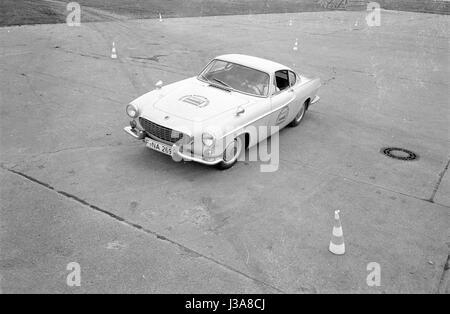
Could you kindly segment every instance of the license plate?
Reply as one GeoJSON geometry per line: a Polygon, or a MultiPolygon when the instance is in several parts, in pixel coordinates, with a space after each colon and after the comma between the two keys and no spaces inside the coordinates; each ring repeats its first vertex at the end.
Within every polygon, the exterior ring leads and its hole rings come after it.
{"type": "Polygon", "coordinates": [[[149,148],[160,152],[171,156],[172,154],[172,147],[168,145],[162,143],[148,138],[145,139],[146,145],[149,148]]]}

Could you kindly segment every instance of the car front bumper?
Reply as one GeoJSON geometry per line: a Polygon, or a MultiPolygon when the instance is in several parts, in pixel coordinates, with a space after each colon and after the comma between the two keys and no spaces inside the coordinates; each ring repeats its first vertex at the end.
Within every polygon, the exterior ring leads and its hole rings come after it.
{"type": "MultiPolygon", "coordinates": [[[[207,165],[216,165],[224,160],[220,157],[211,157],[205,158],[202,156],[195,155],[190,153],[184,153],[182,147],[181,147],[173,143],[172,148],[172,159],[175,161],[192,161],[200,163],[207,165]]],[[[138,140],[143,140],[144,142],[146,136],[144,132],[136,128],[132,128],[131,126],[124,127],[125,132],[134,138],[138,140]]]]}

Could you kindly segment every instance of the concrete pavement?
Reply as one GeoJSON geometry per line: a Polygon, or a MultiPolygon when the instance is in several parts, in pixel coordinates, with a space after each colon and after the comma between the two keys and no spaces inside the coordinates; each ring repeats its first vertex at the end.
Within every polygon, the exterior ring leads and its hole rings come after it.
{"type": "Polygon", "coordinates": [[[448,103],[448,16],[382,11],[381,27],[366,27],[363,12],[327,12],[154,20],[137,20],[85,23],[79,28],[62,25],[46,25],[0,28],[1,118],[1,265],[2,292],[73,292],[64,282],[65,263],[78,260],[87,270],[81,292],[307,292],[429,293],[448,290],[444,267],[449,253],[450,183],[447,169],[450,156],[450,113],[448,103]],[[153,88],[155,81],[173,82],[195,74],[214,56],[226,53],[244,53],[272,59],[322,80],[321,102],[312,108],[299,128],[283,130],[280,135],[281,165],[276,173],[261,173],[257,162],[241,162],[225,173],[193,163],[175,163],[168,157],[148,150],[121,131],[128,122],[124,109],[127,102],[153,88]],[[347,248],[347,255],[338,258],[327,251],[335,209],[340,209],[347,248]],[[412,163],[390,159],[379,152],[384,146],[397,146],[413,150],[421,157],[412,163]],[[380,288],[366,285],[367,263],[379,262],[382,273],[380,288]],[[119,58],[111,60],[111,42],[115,42],[119,58]],[[107,249],[116,240],[120,250],[107,249]],[[299,51],[291,49],[298,38],[299,51]],[[142,275],[153,279],[141,282],[142,275]]]}

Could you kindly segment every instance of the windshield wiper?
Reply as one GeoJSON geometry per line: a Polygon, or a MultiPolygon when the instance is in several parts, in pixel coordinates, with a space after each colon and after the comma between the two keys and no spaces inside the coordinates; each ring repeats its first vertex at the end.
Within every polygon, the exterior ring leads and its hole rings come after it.
{"type": "Polygon", "coordinates": [[[209,83],[213,86],[217,86],[215,87],[226,89],[226,90],[231,92],[232,89],[231,86],[230,86],[222,81],[215,78],[213,78],[213,80],[219,83],[219,84],[224,87],[218,87],[220,86],[216,84],[206,77],[205,75],[201,74],[198,76],[202,78],[207,82],[209,83]]]}
{"type": "Polygon", "coordinates": [[[221,80],[214,78],[212,79],[217,82],[218,82],[223,85],[229,88],[230,88],[232,87],[221,80]]]}

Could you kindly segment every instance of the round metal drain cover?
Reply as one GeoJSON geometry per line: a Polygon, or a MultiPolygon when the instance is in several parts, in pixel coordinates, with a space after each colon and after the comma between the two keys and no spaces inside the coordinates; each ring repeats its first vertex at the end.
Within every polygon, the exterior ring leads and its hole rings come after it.
{"type": "Polygon", "coordinates": [[[401,148],[392,147],[388,147],[386,148],[382,148],[381,151],[383,154],[389,157],[400,160],[408,161],[417,160],[419,156],[415,153],[409,150],[401,148]]]}

